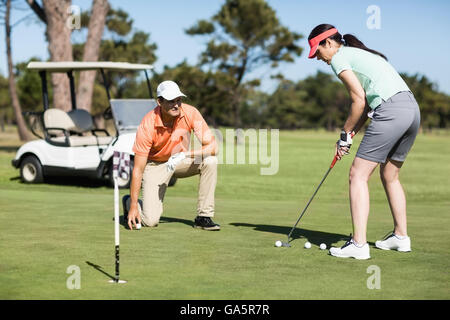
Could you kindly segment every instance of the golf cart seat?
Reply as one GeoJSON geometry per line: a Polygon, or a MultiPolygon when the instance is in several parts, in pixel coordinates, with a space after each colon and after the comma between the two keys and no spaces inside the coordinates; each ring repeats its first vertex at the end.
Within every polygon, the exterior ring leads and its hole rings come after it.
{"type": "Polygon", "coordinates": [[[77,128],[77,132],[82,133],[91,132],[97,139],[100,145],[108,144],[112,141],[113,137],[109,135],[107,131],[103,129],[97,129],[94,124],[93,119],[90,113],[83,109],[76,109],[68,112],[69,117],[71,118],[77,128]],[[104,136],[98,136],[96,133],[101,132],[105,134],[104,136]]]}
{"type": "Polygon", "coordinates": [[[94,135],[88,136],[79,136],[83,133],[82,129],[78,128],[70,116],[62,110],[54,108],[45,110],[43,117],[44,130],[46,141],[53,145],[62,146],[73,146],[71,147],[79,146],[106,145],[110,143],[113,137],[108,136],[102,137],[98,137],[94,135]]]}
{"type": "Polygon", "coordinates": [[[69,117],[70,117],[78,129],[79,131],[84,132],[92,130],[94,127],[92,117],[89,112],[83,109],[76,109],[68,112],[69,117]]]}

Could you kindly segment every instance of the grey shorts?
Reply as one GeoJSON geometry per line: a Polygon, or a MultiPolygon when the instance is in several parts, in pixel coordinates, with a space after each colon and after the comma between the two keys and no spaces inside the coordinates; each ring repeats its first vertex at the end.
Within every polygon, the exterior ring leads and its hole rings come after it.
{"type": "Polygon", "coordinates": [[[382,102],[374,111],[371,122],[367,129],[357,152],[356,156],[370,161],[381,163],[385,163],[388,158],[393,160],[402,162],[404,161],[414,142],[420,126],[420,112],[419,107],[412,93],[408,91],[404,91],[398,93],[387,100],[382,102]]]}

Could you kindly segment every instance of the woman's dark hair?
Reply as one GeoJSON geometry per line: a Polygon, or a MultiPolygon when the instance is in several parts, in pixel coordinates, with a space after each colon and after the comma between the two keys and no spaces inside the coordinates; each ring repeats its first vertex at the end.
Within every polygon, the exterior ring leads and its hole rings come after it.
{"type": "MultiPolygon", "coordinates": [[[[388,60],[386,56],[379,52],[369,48],[367,48],[356,36],[349,34],[342,35],[338,32],[327,38],[329,38],[345,46],[359,48],[378,55],[382,57],[386,60],[388,60]]],[[[336,28],[332,25],[328,24],[320,24],[313,29],[309,35],[308,40],[309,40],[324,32],[333,28],[336,28]]],[[[326,38],[319,43],[319,45],[325,44],[326,38]]]]}

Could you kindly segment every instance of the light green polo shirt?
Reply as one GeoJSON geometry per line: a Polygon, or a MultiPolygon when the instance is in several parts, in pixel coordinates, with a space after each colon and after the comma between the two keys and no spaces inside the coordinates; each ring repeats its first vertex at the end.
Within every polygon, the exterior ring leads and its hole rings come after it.
{"type": "Polygon", "coordinates": [[[398,73],[385,59],[380,56],[358,48],[341,46],[331,60],[331,67],[337,76],[343,71],[349,69],[353,71],[364,89],[369,106],[374,109],[381,104],[383,100],[385,101],[400,91],[410,91],[410,89],[398,73]]]}

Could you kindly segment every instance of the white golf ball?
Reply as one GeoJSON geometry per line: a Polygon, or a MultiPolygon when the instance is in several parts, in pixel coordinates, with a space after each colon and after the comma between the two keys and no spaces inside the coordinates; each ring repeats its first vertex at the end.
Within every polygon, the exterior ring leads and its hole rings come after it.
{"type": "Polygon", "coordinates": [[[282,246],[282,242],[279,240],[278,239],[275,243],[276,248],[277,247],[281,247],[282,246]]]}
{"type": "Polygon", "coordinates": [[[304,246],[306,249],[310,249],[311,247],[311,243],[310,242],[306,242],[304,245],[304,246]]]}
{"type": "Polygon", "coordinates": [[[142,226],[141,225],[140,223],[136,223],[136,229],[139,230],[140,230],[142,226]]]}
{"type": "Polygon", "coordinates": [[[326,244],[322,243],[320,245],[320,249],[323,250],[325,250],[327,248],[326,244]]]}

